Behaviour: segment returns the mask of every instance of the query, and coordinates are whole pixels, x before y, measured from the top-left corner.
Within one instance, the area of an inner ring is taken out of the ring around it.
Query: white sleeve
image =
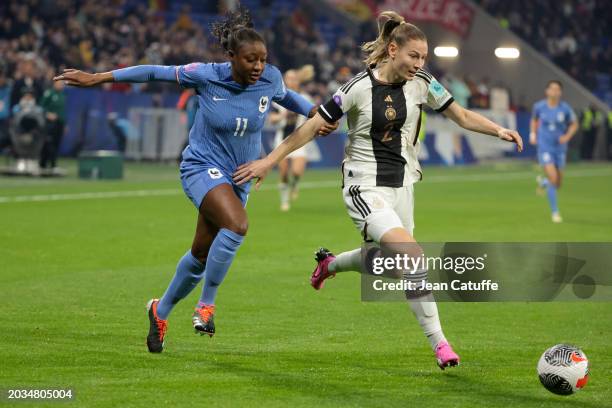
[[[319,112],[327,122],[332,123],[340,119],[344,114],[352,109],[357,104],[356,91],[354,85],[368,73],[363,72],[357,75],[338,89],[331,99],[319,107]]]
[[[452,96],[441,83],[436,80],[432,75],[427,87],[427,91],[426,104],[431,108],[441,113],[455,100]]]

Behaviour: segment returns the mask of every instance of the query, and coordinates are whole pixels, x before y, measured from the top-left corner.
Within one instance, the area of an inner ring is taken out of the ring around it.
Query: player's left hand
[[[523,152],[523,141],[520,135],[516,131],[504,128],[498,129],[497,135],[500,139],[515,143],[519,152]]]
[[[339,126],[339,122],[337,121],[335,122],[330,124],[330,123],[325,122],[325,124],[321,126],[317,133],[318,136],[326,136],[335,131]]]
[[[269,162],[267,158],[253,161],[243,164],[238,167],[233,175],[233,181],[238,185],[244,184],[255,178],[257,179],[255,189],[258,190],[261,184],[267,175],[267,174],[273,166],[273,164]]]

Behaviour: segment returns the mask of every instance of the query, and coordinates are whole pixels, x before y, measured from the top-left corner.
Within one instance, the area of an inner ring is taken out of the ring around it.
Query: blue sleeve
[[[273,101],[278,103],[286,97],[287,91],[284,82],[283,77],[279,69],[271,64],[267,64],[266,68],[269,72],[269,78],[274,85],[274,93],[272,97]]]
[[[177,66],[176,73],[177,79],[180,85],[187,88],[195,88],[204,84],[207,80],[211,78],[211,71],[212,64],[208,63],[194,63],[196,62],[185,65]]]
[[[113,77],[116,82],[139,82],[160,81],[175,82],[177,81],[176,70],[176,66],[146,65],[138,65],[140,66],[135,66],[114,70],[112,72]]]
[[[308,117],[310,112],[314,106],[312,103],[299,94],[291,90],[286,90],[284,98],[276,101],[278,104],[291,111]]]

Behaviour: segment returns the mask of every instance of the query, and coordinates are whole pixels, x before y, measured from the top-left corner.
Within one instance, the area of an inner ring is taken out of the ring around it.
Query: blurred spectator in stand
[[[11,110],[10,99],[12,86],[5,74],[4,70],[0,70],[0,152],[7,147],[11,145],[10,137],[8,129],[9,129],[9,121]]]
[[[581,115],[580,128],[582,135],[582,139],[580,145],[580,157],[583,159],[589,160],[593,159],[594,150],[596,143],[598,134],[604,124],[604,118],[602,113],[593,104],[584,109]]]
[[[41,100],[40,105],[44,111],[46,122],[46,135],[40,159],[40,167],[44,169],[48,168],[52,170],[57,167],[57,159],[59,147],[64,134],[65,124],[65,109],[66,105],[65,98],[64,85],[63,81],[53,81],[51,87],[45,91]]]
[[[490,109],[496,111],[504,112],[511,109],[511,101],[510,94],[507,88],[499,82],[491,88],[490,93]]]
[[[180,96],[176,106],[179,111],[184,111],[184,115],[181,119],[186,125],[186,140],[177,159],[179,163],[182,159],[182,151],[186,148],[189,143],[189,135],[191,127],[193,126],[198,108],[198,101],[194,89],[190,88],[183,91]]]
[[[19,62],[11,95],[11,106],[17,105],[21,100],[24,95],[25,89],[32,93],[35,100],[38,100],[41,96],[43,87],[41,82],[38,78],[38,74],[35,65],[34,56],[29,55]]]
[[[459,77],[452,75],[447,75],[444,79],[444,81],[457,103],[464,107],[468,108],[468,103],[471,93],[467,84]],[[463,135],[460,131],[452,134],[453,144],[453,154],[454,164],[464,164],[462,141]]]
[[[612,62],[612,23],[612,8],[609,0],[535,0],[474,0],[492,15],[496,17],[503,28],[512,30],[527,41],[539,51],[546,55],[560,67],[593,91],[597,86],[597,74],[609,75]]]

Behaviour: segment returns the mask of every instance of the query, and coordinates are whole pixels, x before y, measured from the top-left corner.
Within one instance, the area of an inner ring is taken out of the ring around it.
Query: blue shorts
[[[564,168],[566,163],[566,151],[561,151],[553,149],[538,149],[538,161],[541,166],[552,164],[556,167],[560,169]]]
[[[239,186],[233,183],[232,179],[230,174],[225,174],[214,165],[200,164],[196,165],[189,163],[182,162],[180,169],[181,180],[184,192],[198,210],[200,207],[207,193],[215,187],[221,184],[227,184],[233,187],[234,191],[242,203],[244,208],[247,202],[250,189],[250,183]]]

